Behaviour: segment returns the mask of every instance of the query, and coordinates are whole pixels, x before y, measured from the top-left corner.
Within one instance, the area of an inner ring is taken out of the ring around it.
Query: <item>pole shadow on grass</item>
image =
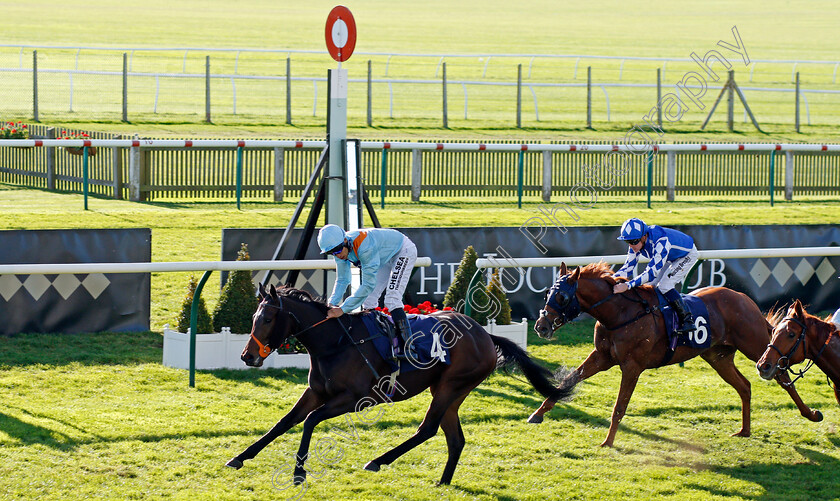
[[[701,485],[695,483],[686,485],[699,492],[705,491],[710,495],[721,497],[736,497],[759,501],[776,501],[780,499],[837,499],[840,492],[840,459],[804,447],[796,446],[794,448],[806,461],[801,458],[793,458],[787,463],[764,463],[740,464],[736,466],[712,468],[715,473],[761,486],[763,494],[749,496],[737,487],[727,490],[725,482],[717,482],[715,486]]]
[[[139,433],[126,436],[104,437],[56,418],[32,413],[20,408],[22,413],[35,417],[56,422],[70,427],[88,436],[80,438],[73,437],[68,434],[46,426],[37,425],[0,411],[0,429],[14,440],[25,446],[36,445],[40,444],[59,451],[72,451],[83,445],[115,443],[131,441],[154,442],[194,438],[247,437],[258,435],[264,431],[257,427],[250,429],[241,429],[234,431],[206,431],[183,433],[155,434],[147,434]]]
[[[76,363],[83,365],[137,365],[147,363],[160,363],[163,339],[158,333],[148,332],[112,332],[73,334],[40,333],[18,334],[10,336],[2,336],[0,344],[0,367],[25,367],[35,365],[61,366]]]

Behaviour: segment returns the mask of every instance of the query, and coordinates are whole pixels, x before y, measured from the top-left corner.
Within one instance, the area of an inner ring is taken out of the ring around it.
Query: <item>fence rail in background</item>
[[[21,118],[34,115],[53,119],[168,120],[272,120],[285,115],[287,123],[326,120],[326,68],[329,58],[324,51],[178,48],[143,49],[139,48],[49,47],[0,45],[0,113]],[[657,102],[658,79],[671,92],[677,79],[698,68],[693,59],[530,54],[451,55],[370,53],[356,53],[369,58],[364,65],[350,65],[349,115],[372,126],[375,121],[408,119],[442,120],[435,110],[445,109],[442,122],[480,120],[537,128],[554,122],[583,121],[589,108],[595,121],[637,120]],[[805,103],[806,124],[840,124],[837,78],[840,61],[753,60],[737,77],[762,85],[741,86],[761,122],[797,124],[799,97]],[[702,120],[702,113],[694,109],[682,121]],[[590,73],[594,81],[589,86],[585,83]]]
[[[771,197],[779,190],[790,201],[795,194],[828,197],[840,195],[840,145],[804,144],[664,144],[660,145],[562,144],[396,142],[361,141],[362,171],[369,195],[384,205],[386,198],[471,197],[527,197],[550,201],[552,196],[578,191],[577,197],[656,196],[672,202],[682,196]],[[40,139],[0,141],[0,182],[43,188],[80,192],[83,188],[82,158],[67,154],[67,146],[96,148],[96,155],[88,158],[90,192],[98,195],[140,201],[174,198],[245,198],[279,201],[300,195],[326,141],[265,140],[141,140],[93,138],[89,141]],[[621,151],[627,151],[627,166],[607,165]],[[31,126],[33,136],[55,136],[41,126]],[[241,170],[241,185],[237,185],[237,170]]]
[[[203,287],[212,271],[261,270],[328,270],[336,268],[334,259],[324,259],[320,260],[283,260],[196,262],[156,262],[134,263],[70,263],[48,264],[0,264],[0,278],[4,275],[59,274],[124,273],[180,272],[195,271],[205,271],[194,292],[191,310],[192,314],[190,323],[189,386],[195,387],[195,362],[198,304]],[[431,257],[418,257],[414,267],[431,267]]]

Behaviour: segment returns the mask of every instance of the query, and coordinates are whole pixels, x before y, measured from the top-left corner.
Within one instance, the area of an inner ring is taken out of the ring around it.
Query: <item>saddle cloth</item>
[[[678,324],[678,319],[675,311],[671,308],[661,292],[656,288],[657,295],[663,315],[669,340],[669,345],[673,349],[677,346],[687,346],[700,349],[711,347],[711,338],[709,330],[709,316],[707,308],[700,298],[689,295],[681,294],[686,306],[693,316],[696,329],[687,336],[679,336],[675,334],[675,329]]]
[[[390,316],[378,311],[372,311],[362,316],[363,322],[371,336],[381,335],[371,340],[380,356],[390,364],[391,370],[395,371],[399,368],[402,373],[430,367],[436,363],[450,364],[449,349],[441,345],[440,336],[445,330],[438,326],[440,322],[432,316],[424,315],[406,315],[412,330],[412,343],[417,356],[416,360],[408,359],[400,367],[390,358],[392,354],[388,330],[392,331],[391,335],[396,336],[395,327]]]

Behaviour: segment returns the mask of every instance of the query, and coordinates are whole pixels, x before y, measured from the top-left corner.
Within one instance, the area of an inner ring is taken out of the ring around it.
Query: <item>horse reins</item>
[[[258,346],[260,356],[264,358],[268,357],[273,350],[268,344],[264,344],[251,333],[250,336]],[[291,335],[286,338],[294,338],[307,331],[329,320],[331,318],[326,318],[296,333]],[[282,303],[279,305],[275,305],[264,302],[263,306],[267,306],[283,311]],[[288,312],[291,318],[300,326],[301,324],[299,320],[292,312]]]
[[[637,316],[614,327],[604,327],[608,330],[615,330],[633,323],[650,314],[654,314],[659,309],[657,305],[651,306],[649,302],[642,297],[637,290],[631,288],[635,293],[638,299],[631,298],[622,294],[611,293],[591,306],[587,307],[581,305],[576,295],[578,288],[578,283],[576,282],[572,290],[572,296],[577,303],[575,308],[586,313],[590,313],[616,296],[621,296],[629,301],[643,305],[643,311]],[[553,297],[556,292],[550,298],[547,304],[557,311],[558,316],[552,322],[552,331],[554,331],[562,325],[557,322],[566,316],[561,310],[566,309],[560,306]],[[547,316],[547,312],[541,309],[540,316]]]
[[[779,368],[795,376],[789,383],[781,383],[787,386],[791,386],[807,372],[821,356],[828,345],[833,335],[838,332],[836,329],[829,334],[826,340],[820,348],[815,357],[811,358],[805,368],[799,371],[794,371],[790,366],[790,361],[800,344],[802,344],[803,350],[803,356],[807,359],[806,335],[807,331],[807,327],[805,323],[794,317],[784,317],[781,322],[791,321],[802,327],[802,331],[790,351],[785,355],[771,342],[766,348],[775,350],[780,356],[775,365]],[[780,362],[784,361],[784,367]],[[831,382],[829,378],[829,384],[831,387]]]
[[[302,334],[320,325],[333,318],[338,319],[339,324],[347,337],[360,354],[378,381],[380,376],[371,363],[358,346],[369,339],[373,339],[373,337],[360,340],[358,343],[353,339],[346,327],[339,317],[327,317],[295,333],[288,336],[287,339],[292,338],[296,338]],[[262,358],[267,358],[273,350],[269,345],[261,343],[251,332],[250,336],[259,347],[259,353]],[[283,311],[282,302],[280,305],[276,305],[265,303],[264,306],[268,306]],[[302,325],[299,319],[290,311],[288,313],[295,321],[299,327]]]
[[[621,293],[618,294],[612,293],[605,298],[597,302],[592,306],[588,308],[581,306],[584,311],[588,312],[593,310],[613,297],[620,296],[634,303],[640,304],[643,306],[643,310],[637,316],[614,327],[604,327],[610,330],[616,330],[631,324],[650,314],[653,314],[660,309],[657,305],[651,306],[649,302],[642,297],[638,290],[632,288],[628,290],[632,290],[634,292],[638,299],[634,299]]]

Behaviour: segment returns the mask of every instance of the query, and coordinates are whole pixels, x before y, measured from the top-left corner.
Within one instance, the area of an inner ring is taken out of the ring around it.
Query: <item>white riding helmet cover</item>
[[[346,236],[344,230],[335,224],[328,224],[320,229],[317,239],[318,245],[322,253],[325,254],[331,251],[344,243]]]

